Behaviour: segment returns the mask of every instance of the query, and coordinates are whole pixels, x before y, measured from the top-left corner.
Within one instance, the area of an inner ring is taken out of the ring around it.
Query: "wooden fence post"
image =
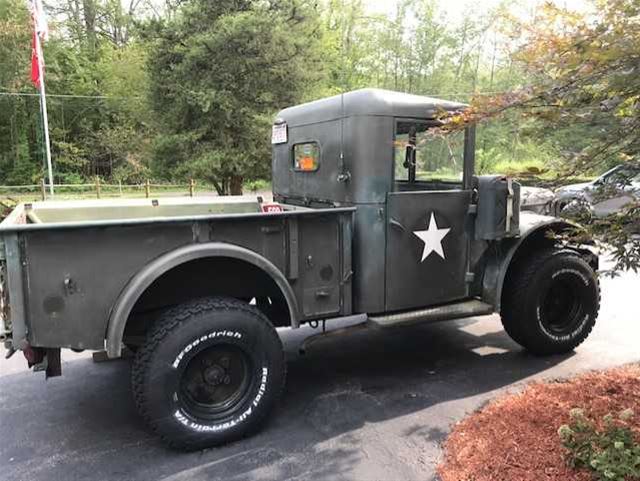
[[[123,194],[122,187],[122,182],[120,179],[119,184],[119,194],[121,198]]]
[[[194,197],[195,183],[194,179],[190,179],[189,184],[189,191],[190,197]]]
[[[149,179],[147,179],[145,185],[145,192],[146,198],[149,198],[150,196],[150,183]]]
[[[96,194],[98,199],[102,198],[101,197],[101,191],[100,180],[99,176],[96,176],[95,178]]]
[[[46,199],[46,182],[44,178],[42,178],[41,181],[41,192],[42,200],[45,201]]]

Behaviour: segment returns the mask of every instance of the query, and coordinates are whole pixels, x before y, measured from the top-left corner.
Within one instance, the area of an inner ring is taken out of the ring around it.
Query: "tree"
[[[478,99],[471,117],[488,118],[497,114],[517,110],[525,116],[542,122],[548,132],[553,131],[555,139],[563,137],[576,138],[579,132],[583,138],[570,149],[565,150],[562,164],[557,165],[561,179],[580,173],[597,173],[613,165],[640,161],[640,76],[638,70],[640,62],[640,4],[637,0],[598,0],[593,3],[594,10],[589,13],[578,13],[546,3],[531,21],[514,23],[513,28],[522,46],[514,53],[514,59],[524,70],[529,79],[530,86],[517,92],[485,99]],[[632,202],[619,214],[596,220],[582,219],[590,224],[590,232],[615,250],[616,269],[637,269],[640,265],[640,203]]]
[[[162,134],[156,150],[160,166],[156,166],[156,170],[203,177],[214,184],[219,194],[241,194],[243,181],[267,176],[270,168],[269,127],[279,108],[300,102],[316,83],[323,69],[318,45],[321,30],[314,7],[305,0],[238,1],[226,0],[214,2],[194,0],[182,7],[173,20],[152,23],[147,28],[146,36],[151,42],[148,67],[150,72],[151,100]]]
[[[36,174],[42,158],[38,143],[38,108],[37,99],[23,98],[12,96],[0,96],[0,182],[30,183]],[[31,50],[30,46],[31,36],[28,10],[25,3],[19,0],[0,0],[0,86],[4,90],[19,91],[29,86],[28,73]],[[31,159],[38,159],[34,163]]]

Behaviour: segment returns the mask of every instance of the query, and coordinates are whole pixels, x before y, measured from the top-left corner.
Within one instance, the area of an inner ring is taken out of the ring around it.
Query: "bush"
[[[255,192],[269,190],[271,186],[269,181],[259,179],[257,180],[253,180],[245,182],[244,187],[245,190],[255,193]]]
[[[0,199],[0,222],[2,222],[11,212],[15,207],[16,206],[16,202],[11,199]]]
[[[544,162],[539,160],[531,160],[527,161],[518,162],[510,161],[500,161],[494,165],[494,173],[507,175],[515,177],[524,176],[539,176],[545,174],[548,170]]]
[[[481,174],[516,174],[521,173],[530,174],[532,170],[536,173],[541,173],[555,167],[561,157],[559,153],[550,145],[529,140],[522,140],[505,145],[501,144],[495,144],[489,147],[483,147],[481,141],[476,151],[476,173]]]
[[[600,427],[592,420],[585,416],[584,411],[580,409],[575,409],[570,412],[571,419],[570,423],[559,428],[558,433],[563,445],[569,450],[568,462],[574,468],[591,470],[599,481],[624,481],[628,479],[636,479],[640,477],[640,445],[635,438],[628,424],[634,415],[631,409],[625,410],[616,418],[610,414],[604,417]]]

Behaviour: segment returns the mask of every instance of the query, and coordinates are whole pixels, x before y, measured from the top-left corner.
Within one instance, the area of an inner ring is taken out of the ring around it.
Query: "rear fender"
[[[241,260],[254,265],[271,277],[281,291],[286,301],[290,316],[292,327],[299,327],[299,310],[294,292],[282,272],[271,262],[253,251],[234,245],[222,243],[206,243],[186,246],[175,250],[160,257],[150,263],[131,279],[119,297],[111,312],[106,333],[106,348],[109,358],[115,358],[121,356],[123,334],[128,320],[133,308],[140,297],[153,282],[172,269],[190,261],[207,258],[223,257]]]

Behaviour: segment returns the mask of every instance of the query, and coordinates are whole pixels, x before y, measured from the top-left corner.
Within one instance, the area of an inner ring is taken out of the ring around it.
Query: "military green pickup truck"
[[[60,349],[105,351],[110,358],[118,358],[126,347],[133,351],[132,388],[140,414],[163,439],[175,447],[194,449],[225,443],[255,431],[267,419],[284,387],[286,368],[282,345],[276,329],[361,314],[367,325],[379,329],[500,312],[507,334],[534,354],[562,353],[574,349],[591,333],[599,310],[598,258],[588,249],[559,242],[552,234],[574,228],[563,220],[520,211],[519,185],[502,176],[474,176],[474,128],[448,133],[442,129],[443,115],[461,111],[465,105],[419,96],[365,89],[285,109],[278,114],[273,126],[273,202],[244,198],[157,199],[20,204],[0,226],[0,335],[10,355],[21,349],[30,366],[54,376],[61,373]]]

